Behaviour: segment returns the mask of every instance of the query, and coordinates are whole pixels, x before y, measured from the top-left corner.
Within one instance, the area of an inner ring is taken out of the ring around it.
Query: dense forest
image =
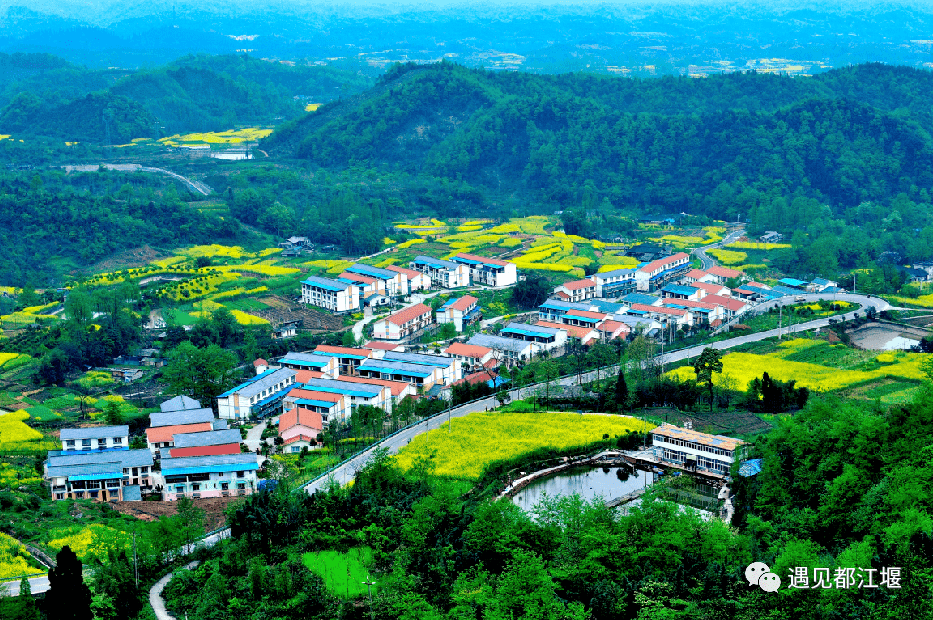
[[[186,56],[160,68],[136,71],[116,69],[90,70],[44,54],[2,54],[0,58],[0,76],[5,78],[0,93],[0,132],[21,135],[37,135],[107,144],[123,144],[135,138],[156,138],[177,133],[227,130],[235,125],[272,123],[300,115],[306,103],[321,103],[363,90],[372,82],[367,77],[325,66],[297,66],[255,59],[247,55],[205,56]]]

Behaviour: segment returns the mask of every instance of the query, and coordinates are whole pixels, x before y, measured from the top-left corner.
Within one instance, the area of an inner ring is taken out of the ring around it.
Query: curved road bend
[[[415,436],[433,429],[442,428],[447,422],[448,415],[440,415],[433,419],[424,421],[402,431],[340,465],[329,475],[309,483],[305,488],[309,494],[324,488],[330,477],[342,484],[352,479],[372,458],[376,448],[387,447],[390,453],[395,453],[410,442]],[[698,356],[706,346],[718,349],[726,349],[780,335],[778,328],[768,331],[745,335],[730,339],[676,351],[659,356],[662,365]],[[854,318],[855,313],[864,311],[869,306],[879,312],[892,307],[881,298],[852,294],[804,294],[806,301],[839,300],[861,304],[862,308],[844,315],[847,320]],[[485,411],[496,406],[496,399],[491,396],[485,399],[453,408],[448,414],[451,419],[459,418],[474,412]],[[785,335],[829,326],[829,318],[822,318],[779,330]],[[529,386],[509,391],[514,401],[533,395],[539,387]],[[229,535],[229,530],[222,530],[201,540],[199,544],[211,546]],[[49,588],[46,576],[29,580],[34,593],[44,592]],[[582,373],[582,383],[594,381],[597,377],[597,370]],[[577,384],[577,376],[562,378],[558,384],[567,386]],[[618,366],[598,370],[600,377],[605,377],[607,372],[617,372]],[[764,310],[780,303],[781,299],[755,307]],[[18,593],[18,582],[7,585]],[[794,303],[789,297],[782,303]]]
[[[744,227],[734,231],[725,237],[722,241],[699,248],[694,249],[692,253],[701,260],[701,270],[707,270],[712,267],[717,265],[717,262],[706,254],[706,250],[722,247],[734,242],[745,234]]]
[[[158,620],[174,620],[173,616],[169,614],[165,607],[164,600],[161,595],[164,588],[173,577],[173,572],[170,572],[154,584],[150,590],[149,595],[149,601]],[[199,561],[194,561],[187,564],[184,568],[189,570],[195,568],[199,563]]]

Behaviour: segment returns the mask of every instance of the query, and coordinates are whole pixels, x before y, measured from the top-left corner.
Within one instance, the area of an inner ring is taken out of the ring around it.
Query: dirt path
[[[172,578],[174,573],[172,571],[154,584],[149,593],[149,600],[153,610],[158,620],[174,620],[174,617],[166,610],[164,601],[162,594],[164,588]],[[184,568],[189,570],[198,566],[199,561],[193,561],[186,565]]]

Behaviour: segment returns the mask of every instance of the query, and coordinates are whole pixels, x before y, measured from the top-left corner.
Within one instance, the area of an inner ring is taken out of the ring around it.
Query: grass
[[[333,594],[343,597],[354,598],[368,594],[368,587],[362,583],[371,580],[368,567],[372,561],[373,553],[371,548],[367,547],[352,548],[345,552],[332,551],[310,552],[302,554],[302,561],[306,567],[323,578],[326,586]],[[378,584],[372,590],[378,591]]]
[[[44,405],[37,405],[24,410],[29,414],[30,418],[40,421],[40,422],[53,421],[61,418],[62,416]]]
[[[480,478],[485,468],[493,463],[513,459],[542,448],[569,449],[578,447],[583,448],[601,439],[607,433],[610,437],[623,434],[628,430],[638,430],[644,426],[639,420],[622,416],[582,415],[560,412],[541,412],[533,413],[498,410],[489,412],[478,412],[452,420],[452,427],[449,432],[445,421],[440,428],[417,436],[395,456],[397,465],[407,471],[423,458],[433,462],[435,475],[449,478],[475,480]]]
[[[0,453],[43,452],[52,449],[61,448],[59,443],[49,440],[45,440],[42,433],[26,425],[24,421],[30,417],[26,411],[20,410],[0,415]]]
[[[24,546],[14,539],[4,533],[0,533],[0,579],[8,579],[25,575],[38,574],[44,572],[32,558]]]

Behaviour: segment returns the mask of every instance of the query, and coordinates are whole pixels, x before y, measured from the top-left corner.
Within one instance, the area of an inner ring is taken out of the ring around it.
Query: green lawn
[[[353,598],[367,594],[368,590],[363,581],[376,581],[370,578],[368,566],[372,561],[372,549],[368,547],[360,547],[344,552],[331,551],[311,552],[303,554],[302,561],[308,568],[323,578],[328,589],[337,596]],[[378,585],[374,585],[373,590],[378,590]]]

